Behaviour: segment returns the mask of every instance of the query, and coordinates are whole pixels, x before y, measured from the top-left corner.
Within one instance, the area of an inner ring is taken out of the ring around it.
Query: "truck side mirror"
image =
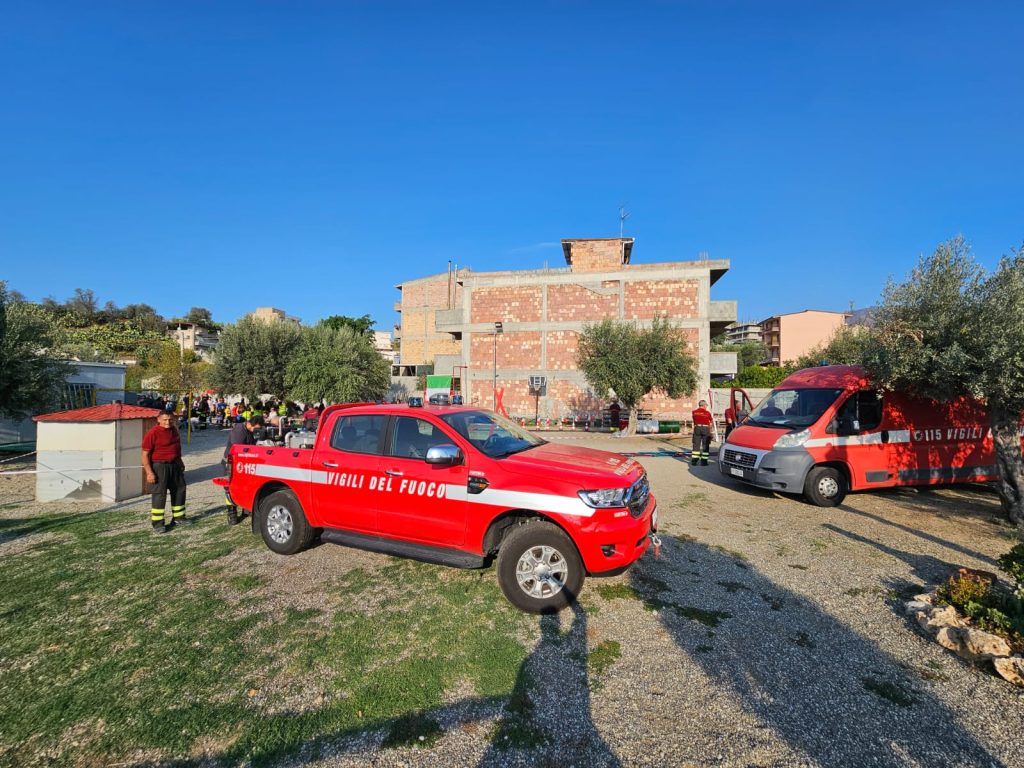
[[[426,463],[439,466],[453,466],[462,463],[462,454],[460,450],[457,446],[450,444],[443,444],[430,447],[428,450],[425,459]]]

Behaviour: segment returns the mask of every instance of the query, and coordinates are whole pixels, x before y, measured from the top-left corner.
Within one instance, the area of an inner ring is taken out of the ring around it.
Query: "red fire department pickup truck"
[[[621,573],[644,553],[657,527],[656,503],[643,468],[637,461],[606,451],[548,443],[494,413],[470,407],[356,404],[332,406],[324,411],[313,449],[235,445],[231,450],[229,477],[216,479],[234,504],[253,512],[253,525],[271,550],[281,554],[296,554],[319,536],[322,540],[457,567],[482,568],[496,555],[498,583],[508,599],[521,610],[540,613],[562,609],[578,595],[586,574]]]

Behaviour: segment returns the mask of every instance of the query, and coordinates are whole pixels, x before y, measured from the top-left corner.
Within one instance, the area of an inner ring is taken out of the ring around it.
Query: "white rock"
[[[964,637],[963,650],[967,658],[974,660],[992,658],[1007,657],[1011,655],[1011,649],[1007,641],[996,635],[974,628],[966,628]]]
[[[930,615],[930,621],[936,628],[944,626],[961,627],[965,624],[953,606],[941,606],[933,609]]]
[[[937,642],[945,648],[960,654],[964,643],[964,633],[962,628],[953,626],[942,626],[938,631],[935,638]]]
[[[924,612],[930,614],[933,608],[932,604],[922,601],[914,600],[906,603],[905,610],[906,615],[914,615],[919,612]]]
[[[922,593],[913,597],[913,601],[918,602],[922,602],[930,604],[934,604],[934,593]]]
[[[1018,656],[999,658],[993,658],[993,664],[998,674],[1012,684],[1020,687],[1024,687],[1024,657]]]
[[[939,628],[937,625],[932,625],[929,612],[920,611],[915,614],[915,619],[923,631],[928,634],[934,636]]]

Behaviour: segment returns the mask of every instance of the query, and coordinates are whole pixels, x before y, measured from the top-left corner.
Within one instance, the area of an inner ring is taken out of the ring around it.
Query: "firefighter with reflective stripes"
[[[152,493],[151,512],[152,527],[155,533],[165,533],[170,531],[176,523],[186,521],[186,487],[179,432],[174,414],[163,412],[157,418],[157,424],[145,434],[142,444],[142,462],[146,481]],[[172,521],[165,523],[165,506],[168,492],[171,496]]]
[[[711,438],[711,430],[713,423],[713,417],[706,407],[708,403],[704,400],[700,400],[697,408],[692,413],[693,431],[691,461],[692,465],[697,465],[708,466],[709,455],[709,449]]]

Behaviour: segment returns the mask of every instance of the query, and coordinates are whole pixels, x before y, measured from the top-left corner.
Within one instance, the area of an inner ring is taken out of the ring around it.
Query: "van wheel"
[[[804,494],[807,499],[814,504],[821,507],[833,507],[841,503],[845,497],[847,491],[845,478],[841,471],[833,467],[813,467],[805,479]]]
[[[510,530],[502,542],[497,556],[497,573],[499,585],[508,600],[520,610],[537,614],[557,612],[574,602],[584,582],[583,564],[574,544],[562,530],[548,522],[531,520]]]
[[[260,504],[260,532],[267,546],[276,553],[288,555],[294,554],[308,547],[315,535],[315,530],[308,524],[298,500],[290,490],[279,490],[268,495]]]

